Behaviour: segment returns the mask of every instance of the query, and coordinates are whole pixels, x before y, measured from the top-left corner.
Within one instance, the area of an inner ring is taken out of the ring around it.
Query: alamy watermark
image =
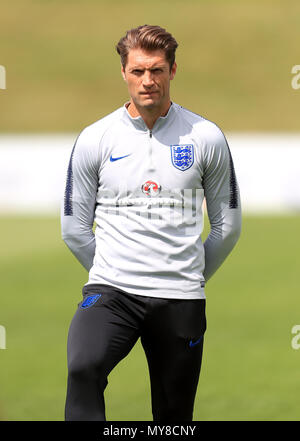
[[[0,349],[6,349],[6,330],[4,326],[0,325]]]
[[[101,214],[115,215],[130,218],[138,216],[146,222],[150,220],[154,222],[160,222],[165,226],[169,226],[182,229],[187,235],[200,234],[203,228],[203,212],[202,210],[204,195],[203,189],[184,189],[174,188],[171,190],[164,190],[158,182],[149,180],[143,183],[140,188],[133,191],[129,189],[126,182],[120,183],[117,191],[110,189],[100,190],[98,194],[98,209]]]
[[[291,343],[292,348],[296,350],[300,349],[300,325],[294,325],[291,331],[292,334],[294,334],[296,335],[292,338]]]
[[[6,70],[4,66],[0,65],[0,89],[6,89]]]
[[[296,90],[299,89],[300,89],[300,65],[294,65],[292,68],[291,73],[295,75],[293,77],[291,83],[292,88]]]

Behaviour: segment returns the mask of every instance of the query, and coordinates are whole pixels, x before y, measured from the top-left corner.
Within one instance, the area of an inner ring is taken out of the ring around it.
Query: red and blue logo
[[[161,189],[161,187],[157,182],[150,180],[148,180],[143,184],[141,188],[144,194],[145,194],[148,196],[156,196],[160,193]]]

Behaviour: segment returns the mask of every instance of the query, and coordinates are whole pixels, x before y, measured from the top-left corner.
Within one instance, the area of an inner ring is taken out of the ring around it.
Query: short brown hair
[[[125,36],[123,36],[115,47],[121,58],[121,63],[124,69],[127,63],[127,57],[130,49],[135,49],[140,48],[147,51],[160,50],[164,50],[166,58],[170,65],[170,70],[175,62],[175,52],[178,44],[172,35],[164,29],[159,26],[144,25],[127,31]]]

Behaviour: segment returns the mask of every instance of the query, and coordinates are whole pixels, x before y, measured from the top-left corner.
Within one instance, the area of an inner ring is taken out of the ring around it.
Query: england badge
[[[188,169],[193,165],[194,161],[194,146],[191,144],[187,144],[183,145],[171,145],[171,158],[173,166],[178,169],[182,171],[184,171]]]

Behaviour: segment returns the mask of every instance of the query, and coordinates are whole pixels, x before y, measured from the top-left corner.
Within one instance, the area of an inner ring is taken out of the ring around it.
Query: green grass
[[[300,225],[300,217],[245,217],[240,242],[223,266],[206,286],[208,328],[206,334],[202,369],[195,406],[194,420],[298,420],[300,409],[297,388],[299,376],[300,352],[291,348],[292,326],[299,323],[298,249],[296,235]],[[29,218],[0,218],[1,244],[0,254],[1,282],[0,324],[5,326],[7,335],[7,350],[0,350],[0,420],[63,420],[66,384],[66,341],[69,324],[81,297],[81,286],[86,282],[86,274],[60,239],[59,219]],[[108,420],[151,420],[150,387],[146,361],[139,342],[126,359],[121,362],[111,374],[106,392],[107,416]]]
[[[172,97],[174,101],[214,121],[227,131],[299,131],[299,102],[300,92],[291,88],[292,66],[299,64],[300,14],[300,4],[298,0],[254,0],[250,2],[235,0],[152,0],[151,5],[145,0],[112,1],[104,0],[16,0],[2,2],[0,18],[0,64],[7,68],[7,90],[0,90],[0,132],[78,132],[86,126],[122,105],[128,98],[127,90],[121,77],[119,57],[115,50],[115,45],[127,29],[143,24],[158,24],[168,29],[179,42],[177,54],[178,70],[172,86]]]

